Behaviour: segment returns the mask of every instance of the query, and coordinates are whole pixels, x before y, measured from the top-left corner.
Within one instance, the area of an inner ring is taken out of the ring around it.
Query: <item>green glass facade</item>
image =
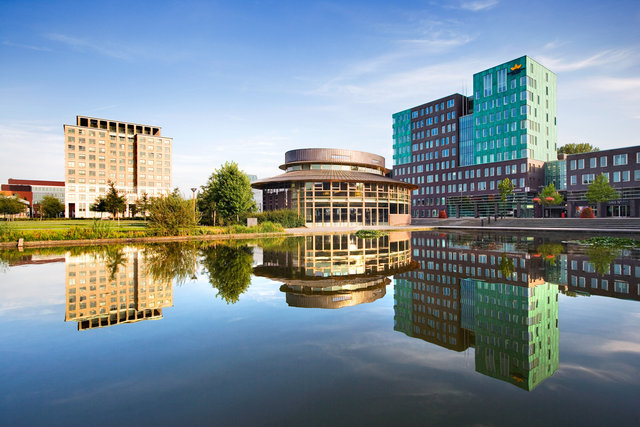
[[[556,106],[556,75],[551,71],[526,55],[475,74],[474,75],[474,115],[475,165],[524,158],[528,158],[543,161],[552,161],[557,159]]]
[[[557,370],[559,365],[558,293],[558,287],[550,283],[545,283],[532,287],[522,287],[506,284],[477,281],[475,291],[475,359],[476,370],[481,373],[510,383],[526,390],[532,390]]]
[[[566,160],[557,160],[545,163],[545,186],[546,186],[552,183],[554,184],[557,190],[567,190],[567,177]]]
[[[394,166],[406,164],[411,162],[411,110],[409,109],[392,115],[393,121],[393,164]]]

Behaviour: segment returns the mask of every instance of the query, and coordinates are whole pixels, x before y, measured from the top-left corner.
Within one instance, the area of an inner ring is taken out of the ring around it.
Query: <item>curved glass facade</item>
[[[374,183],[338,182],[293,182],[291,186],[291,207],[304,215],[307,226],[345,226],[362,225],[366,226],[389,225],[389,215],[401,214],[402,215],[409,214],[410,192],[409,188],[394,185]]]
[[[263,207],[265,211],[285,208],[296,210],[304,219],[307,227],[328,226],[337,227],[395,225],[406,225],[410,223],[410,213],[411,191],[417,186],[385,176],[390,171],[384,167],[384,158],[378,155],[357,151],[338,149],[301,149],[289,151],[285,155],[286,163],[280,167],[287,172],[282,175],[254,182],[252,186],[263,190]]]

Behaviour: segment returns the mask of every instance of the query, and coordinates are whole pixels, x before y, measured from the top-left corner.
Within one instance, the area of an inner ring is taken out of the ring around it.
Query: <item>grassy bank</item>
[[[50,221],[19,221],[7,223],[0,223],[0,242],[13,242],[23,239],[27,241],[42,241],[104,239],[121,239],[157,237],[161,236],[146,223],[141,221],[120,221],[119,225],[117,221],[57,220]],[[238,225],[224,227],[200,226],[194,228],[181,230],[176,236],[202,236],[222,234],[267,233],[275,233],[285,231],[281,225],[268,222],[264,222],[258,225],[250,227]]]

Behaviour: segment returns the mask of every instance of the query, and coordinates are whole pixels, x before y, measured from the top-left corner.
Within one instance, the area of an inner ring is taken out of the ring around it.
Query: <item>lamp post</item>
[[[193,193],[193,220],[195,224],[196,218],[196,213],[195,198],[197,189],[196,187],[192,187],[191,190]]]

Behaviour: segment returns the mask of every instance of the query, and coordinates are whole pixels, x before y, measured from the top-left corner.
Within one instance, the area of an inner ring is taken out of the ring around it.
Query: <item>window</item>
[[[570,169],[572,170],[576,170],[576,164],[577,164],[576,160],[571,160],[570,163]]]
[[[505,68],[506,69],[499,70],[497,74],[497,88],[498,94],[507,90],[507,69]]]
[[[627,163],[627,154],[620,154],[618,155],[614,155],[613,158],[613,165],[615,166],[622,165],[626,165]]]
[[[576,185],[577,183],[577,179],[576,175],[572,175],[571,177],[570,175],[570,184],[572,185]]]
[[[492,95],[492,74],[488,74],[484,76],[484,97]]]
[[[584,159],[579,159],[578,162],[578,169],[584,169]]]
[[[594,174],[583,174],[582,177],[582,184],[591,184],[594,180]]]
[[[592,168],[596,168],[597,166],[597,158],[594,157],[589,159],[589,167]]]
[[[613,182],[615,183],[620,182],[621,178],[621,173],[618,171],[614,172],[613,173]]]
[[[629,182],[630,180],[630,171],[628,170],[624,170],[626,171],[622,171],[622,181],[625,182]]]
[[[606,156],[602,156],[601,158],[600,156],[600,167],[606,167],[607,165],[607,158]]]

